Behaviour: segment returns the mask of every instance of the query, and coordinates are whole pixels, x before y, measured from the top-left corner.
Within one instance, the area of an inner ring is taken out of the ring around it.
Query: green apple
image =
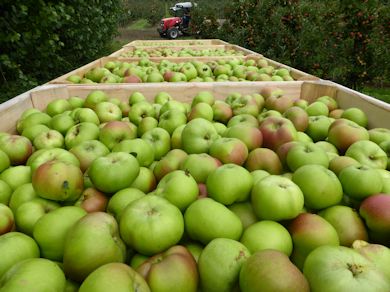
[[[65,137],[65,144],[67,149],[70,149],[79,144],[82,142],[90,140],[97,140],[99,136],[99,132],[100,132],[99,128],[96,124],[89,122],[84,122],[77,124],[69,129],[66,134]]]
[[[38,244],[41,252],[41,257],[43,257],[55,261],[62,261],[66,236],[69,230],[72,229],[76,222],[88,213],[81,208],[73,206],[65,206],[44,215],[37,221],[34,227],[33,234],[34,238]]]
[[[107,155],[109,153],[109,149],[102,143],[100,141],[94,140],[86,140],[88,141],[84,141],[77,145],[71,148],[69,151],[71,153],[79,160],[80,164],[80,168],[82,172],[85,172],[94,160],[99,157]]]
[[[321,246],[309,254],[305,262],[303,270],[304,274],[308,281],[312,291],[358,291],[386,291],[390,290],[390,283],[384,274],[376,268],[374,264],[354,250],[343,246]]]
[[[302,212],[304,201],[304,196],[300,188],[293,182],[289,179],[281,176],[273,175],[268,175],[254,184],[251,194],[251,200],[255,213],[259,219],[266,220],[271,220],[278,221],[292,219]]]
[[[152,255],[161,252],[178,243],[182,236],[184,231],[184,222],[183,217],[179,209],[165,199],[157,196],[144,196],[134,201],[130,204],[122,211],[119,222],[121,238],[125,241],[128,246],[145,255]]]
[[[341,116],[341,118],[351,120],[356,123],[360,126],[366,128],[368,124],[368,119],[366,114],[360,109],[355,107],[351,107],[349,108],[344,110],[344,111]]]
[[[27,138],[31,141],[33,141],[36,136],[41,133],[49,131],[50,129],[48,126],[40,124],[35,125],[31,126],[23,130],[22,135],[23,136]],[[51,126],[53,129],[55,128],[51,125]],[[64,114],[62,114],[65,116],[68,116]],[[53,118],[52,119],[53,121]]]
[[[20,165],[24,164],[32,153],[32,145],[31,141],[27,138],[23,136],[15,135],[6,135],[0,137],[0,150],[7,154],[10,161],[11,165]]]
[[[305,165],[309,165],[314,164],[323,166],[327,169],[329,165],[329,161],[328,156],[324,150],[316,144],[312,143],[306,143],[302,142],[295,145],[289,150],[287,154],[286,161],[288,166],[291,171],[295,171],[299,168]]]
[[[63,135],[59,132],[55,130],[51,130],[43,132],[42,132],[37,135],[36,136],[33,141],[33,144],[36,150],[43,149],[62,148],[64,145],[64,139]]]
[[[243,245],[245,245],[252,254],[258,251],[270,249],[275,250],[282,252],[288,256],[290,256],[293,249],[293,245],[291,237],[289,233],[285,227],[279,223],[274,221],[266,220],[262,220],[251,225],[245,229],[240,240]]]
[[[11,198],[11,196],[13,192],[11,188],[5,181],[1,180],[0,181],[0,203],[8,206]]]
[[[212,123],[204,119],[198,118],[187,123],[182,132],[182,146],[185,151],[190,154],[208,152],[209,148],[215,139],[217,139],[218,135]]]
[[[249,172],[244,168],[238,165],[234,164],[225,164],[212,171],[207,178],[206,183],[208,194],[208,196],[216,201],[221,203],[225,205],[230,205],[236,202],[241,202],[247,200],[250,194],[253,184],[253,179]]]
[[[28,166],[20,165],[18,166],[10,167],[3,171],[0,175],[0,180],[2,180],[13,190],[15,190],[20,186],[27,183],[31,182],[31,168]]]
[[[123,292],[131,291],[144,292],[150,292],[148,285],[141,275],[140,275],[130,267],[128,265],[121,263],[108,263],[101,266],[92,272],[83,282],[80,287],[79,292],[89,292],[93,291],[98,292],[110,291]]]
[[[209,243],[213,239],[222,237],[237,240],[241,237],[243,227],[239,217],[222,204],[210,198],[202,198],[192,203],[185,212],[184,217],[186,230],[190,238],[197,240],[205,244]],[[204,228],[205,225],[209,228]]]
[[[36,258],[28,259],[16,264],[7,271],[0,280],[0,289],[3,291],[18,291],[22,292],[33,291],[64,291],[66,281],[64,273],[56,263],[46,259]]]
[[[108,97],[106,93],[100,90],[93,90],[95,91],[91,91],[87,96],[84,103],[84,107],[94,110],[97,104],[101,102],[106,102],[108,99]],[[100,77],[99,80],[101,79]]]
[[[375,143],[371,141],[365,140],[361,140],[363,141],[358,141],[352,144],[346,151],[345,155],[353,158],[363,165],[373,168],[386,169],[387,165],[388,159],[386,152],[380,148],[380,146]]]
[[[59,132],[63,135],[65,135],[68,130],[73,126],[75,125],[75,121],[74,120],[70,115],[66,113],[61,113],[63,114],[59,114],[53,117],[52,118],[50,122],[50,127],[54,130],[58,131]],[[25,129],[28,130],[29,128]]]
[[[139,164],[136,158],[130,154],[123,152],[114,152],[105,156],[95,159],[90,166],[88,173],[92,182],[97,189],[105,193],[114,193],[124,188],[129,187],[138,175],[139,173]]]
[[[113,195],[110,199],[107,206],[107,213],[111,214],[112,215],[119,221],[122,211],[132,202],[144,196],[146,194],[145,193],[138,189],[129,187],[131,188],[125,188],[120,190]]]
[[[171,145],[171,139],[170,135],[167,131],[162,128],[156,128],[152,129],[144,133],[141,138],[142,139],[148,142],[152,146],[154,153],[154,158],[155,160],[159,160],[165,155],[169,152]]]
[[[85,122],[94,123],[92,124],[99,125],[100,123],[99,118],[95,112],[92,109],[88,108],[77,108],[72,111],[70,116],[74,119],[76,125],[77,124]]]
[[[69,231],[66,236],[64,247],[63,260],[64,271],[69,278],[77,282],[82,282],[88,275],[101,266],[108,263],[117,262],[124,262],[126,257],[126,248],[119,235],[118,229],[118,225],[113,216],[106,213],[100,212],[95,212],[88,214],[77,221]]]
[[[203,250],[199,258],[198,265],[200,278],[200,282],[202,291],[233,291],[237,288],[238,284],[240,270],[242,266],[250,256],[249,250],[241,243],[235,240],[224,238],[217,238],[208,243],[206,247]]]
[[[217,159],[213,157],[206,153],[202,153],[198,154],[192,154],[188,155],[182,163],[181,169],[189,172],[194,179],[195,179],[197,183],[205,183],[210,173],[212,172],[220,166],[221,166],[221,162]]]
[[[68,111],[72,109],[71,105],[68,100],[64,99],[57,99],[50,101],[46,107],[46,113],[52,117],[53,117],[66,111]]]
[[[142,139],[138,138],[135,139],[127,140],[125,140],[120,142],[113,147],[112,152],[126,152],[135,156],[140,166],[148,167],[154,160],[154,152],[153,148],[150,143]]]

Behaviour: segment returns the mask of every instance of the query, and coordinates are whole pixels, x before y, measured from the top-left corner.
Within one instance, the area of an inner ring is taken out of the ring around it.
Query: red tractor
[[[178,3],[174,6],[169,9],[174,16],[175,17],[164,18],[162,19],[158,28],[157,29],[161,37],[167,37],[170,39],[176,39],[179,35],[183,35],[188,34],[190,21],[191,19],[190,13],[191,9],[197,5],[196,3],[186,2],[181,2],[183,3]]]

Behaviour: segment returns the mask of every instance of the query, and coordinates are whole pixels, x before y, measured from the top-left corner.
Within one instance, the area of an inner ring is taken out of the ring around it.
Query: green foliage
[[[387,1],[373,0],[358,1],[350,0],[331,0],[327,1],[311,0],[234,0],[225,8],[226,22],[220,29],[206,24],[217,17],[211,10],[196,16],[193,22],[196,26],[202,37],[218,38],[247,47],[268,57],[323,78],[332,80],[356,88],[367,82],[384,83],[390,83],[390,6]]]
[[[88,62],[108,53],[109,47],[116,32],[119,18],[122,12],[121,0],[92,1],[72,0],[50,2],[52,1],[15,0],[13,1],[2,1],[0,8],[1,19],[0,24],[0,45],[1,49],[0,58],[1,87],[2,101],[41,83],[45,82]]]

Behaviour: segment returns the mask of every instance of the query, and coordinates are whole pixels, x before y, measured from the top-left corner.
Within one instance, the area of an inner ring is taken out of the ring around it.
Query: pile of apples
[[[238,50],[230,49],[225,50],[224,48],[208,49],[197,49],[189,47],[185,47],[177,49],[167,48],[151,48],[145,49],[139,48],[135,48],[126,52],[121,54],[120,57],[181,57],[190,57],[194,56],[198,57],[209,56],[243,56],[244,54],[243,52]]]
[[[125,102],[98,90],[91,91],[85,99],[74,97],[52,100],[45,110],[29,109],[22,114],[16,126],[18,134],[0,133],[0,291],[7,291],[240,291],[390,291],[390,132],[386,127],[369,129],[366,114],[359,108],[340,109],[334,97],[322,96],[311,102],[285,94],[281,89],[266,86],[259,93],[249,94],[231,93],[222,100],[217,100],[210,91],[199,91],[189,104],[175,100],[167,92],[160,92],[149,102],[141,92],[133,92]]]
[[[147,58],[142,58],[138,61],[129,62],[123,61],[109,61],[102,67],[96,67],[89,70],[82,76],[76,74],[67,77],[67,81],[74,83],[88,84],[89,83],[135,83],[176,82],[196,82],[257,81],[293,81],[289,70],[285,68],[276,68],[269,64],[267,60],[263,58],[246,60],[241,58],[235,58],[227,60],[219,60],[204,62],[194,60],[192,61],[176,63],[168,60],[163,60],[159,62],[154,62]]]

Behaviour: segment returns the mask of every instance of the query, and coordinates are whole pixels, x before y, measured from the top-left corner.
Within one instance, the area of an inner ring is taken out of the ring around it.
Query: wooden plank
[[[197,39],[177,40],[173,40],[163,39],[161,40],[135,40],[123,46],[123,47],[130,46],[183,46],[204,45],[217,45],[230,44],[222,40],[216,39]]]
[[[140,46],[129,46],[121,49],[109,55],[109,57],[128,58],[128,56],[123,55],[130,52],[132,52],[135,50],[142,50],[147,52],[158,49],[158,50],[169,49],[175,52],[179,52],[184,49],[188,49],[188,46],[180,46],[170,47],[164,46],[160,47]],[[196,45],[189,48],[195,51],[206,50],[215,50],[222,49],[226,51],[231,50],[235,50],[233,51],[239,52],[243,55],[253,54],[252,52],[248,52],[240,47],[235,45]],[[180,58],[181,57],[172,57],[168,56],[166,57],[164,56],[160,59]],[[199,56],[191,56],[194,58],[199,58]],[[232,57],[236,55],[230,55]],[[213,57],[218,57],[217,55]]]
[[[0,132],[5,132],[13,134],[17,134],[16,127],[17,122],[24,111],[34,107],[31,98],[30,94],[34,89],[30,90],[17,96],[1,104],[0,105],[0,121],[1,119],[0,128]]]

